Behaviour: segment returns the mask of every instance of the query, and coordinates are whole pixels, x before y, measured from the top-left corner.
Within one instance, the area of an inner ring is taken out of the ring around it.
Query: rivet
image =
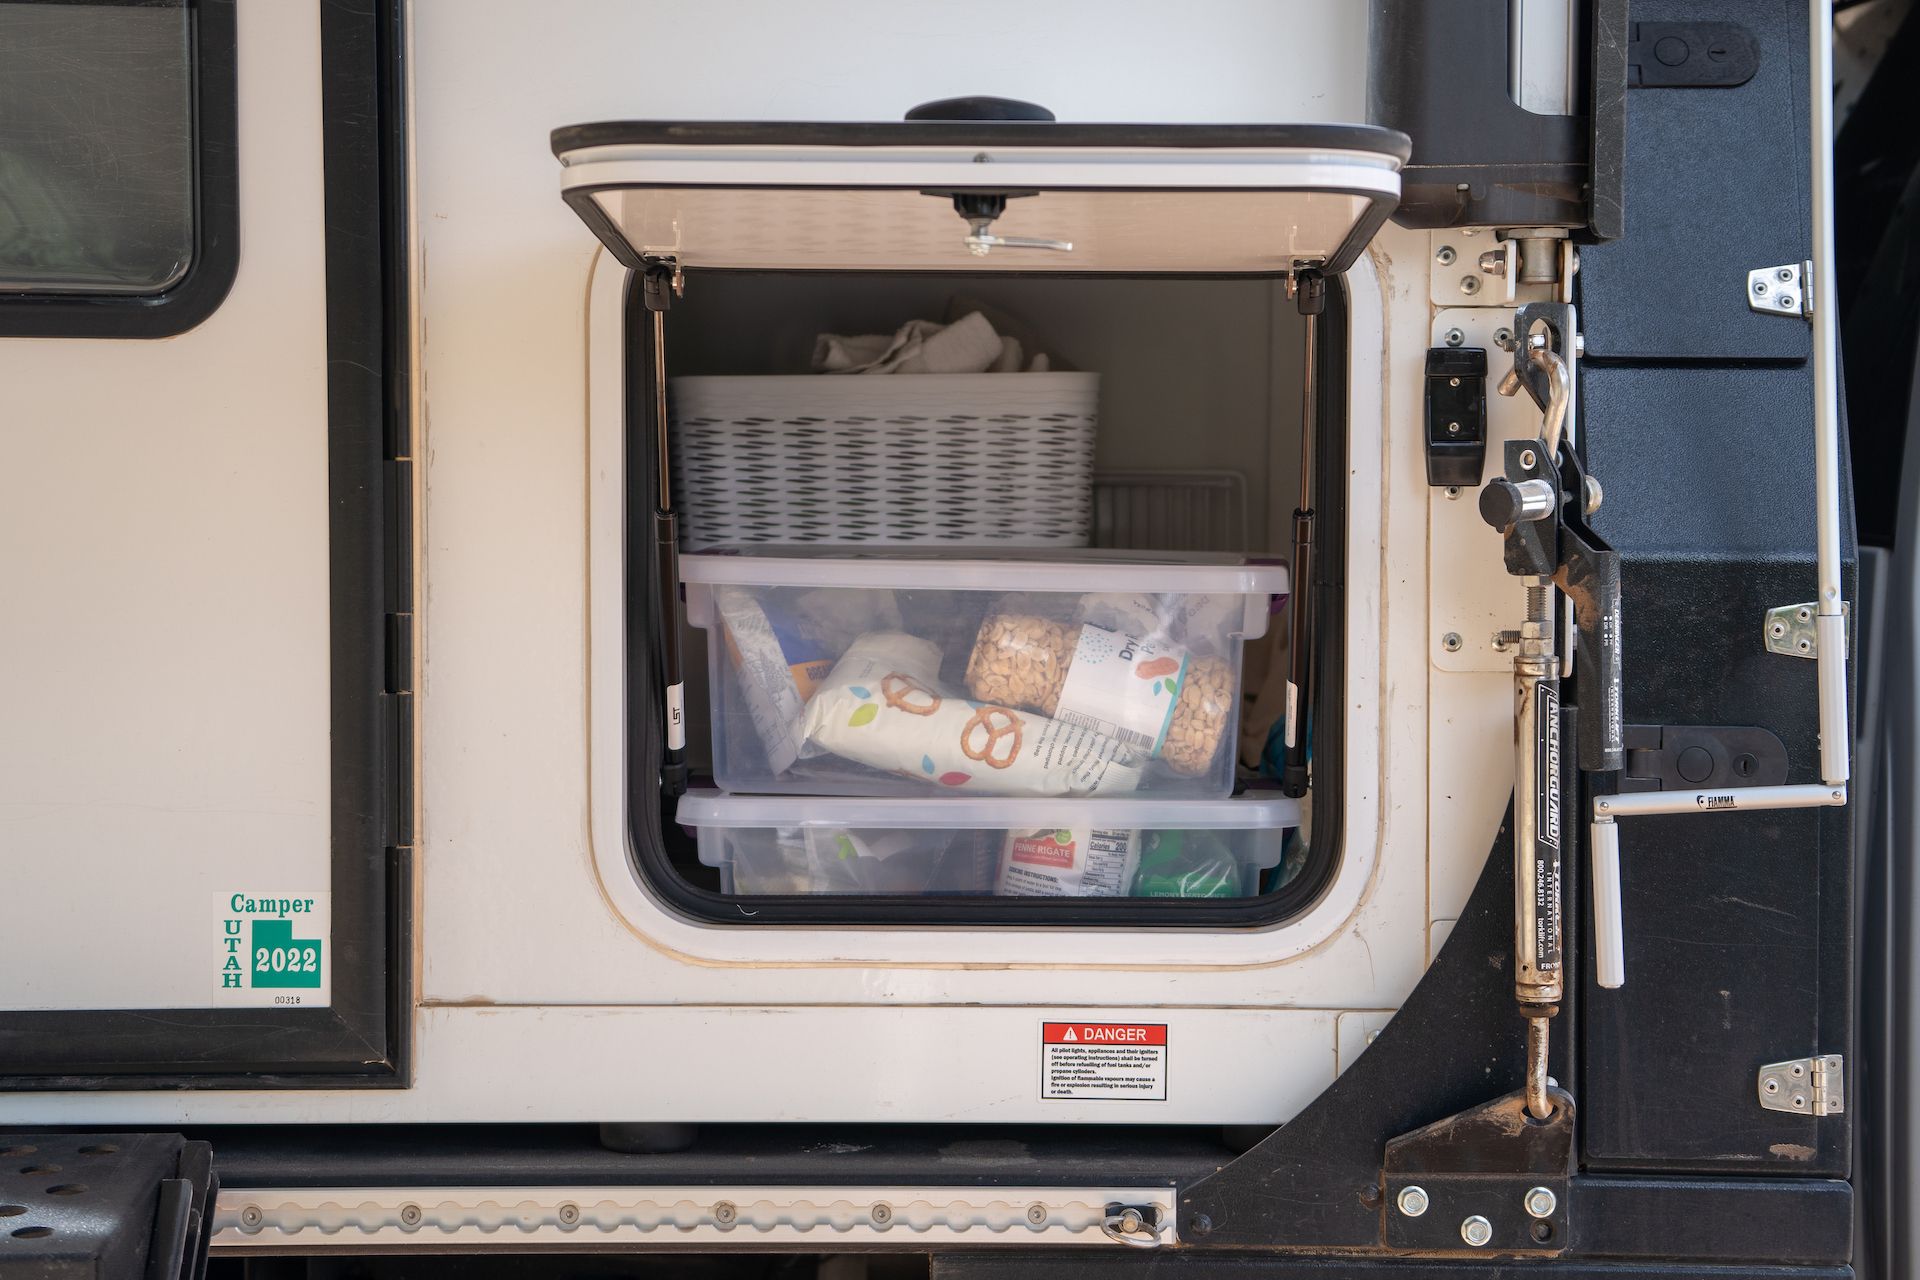
[[[1461,494],[1461,490],[1460,486],[1455,485],[1453,486],[1447,486],[1445,490],[1445,495],[1448,500],[1458,500]]]
[[[424,1217],[420,1206],[409,1203],[401,1206],[398,1215],[403,1226],[410,1227],[415,1227],[419,1225]]]
[[[1763,1086],[1766,1093],[1770,1094],[1777,1094],[1780,1087],[1778,1080],[1768,1079]]]
[[[1460,378],[1454,377],[1449,379],[1449,387],[1456,387],[1460,386],[1461,382]]]
[[[1791,294],[1783,293],[1778,296],[1777,302],[1781,309],[1792,309],[1797,306],[1797,300],[1795,296]]]
[[[1776,270],[1776,276],[1782,283],[1790,281],[1793,277],[1793,272],[1791,268],[1783,267]]]
[[[1464,332],[1458,328],[1451,328],[1445,333],[1444,340],[1448,347],[1461,347],[1465,340]]]
[[[1034,1203],[1027,1208],[1026,1217],[1030,1224],[1037,1226],[1044,1224],[1049,1216],[1047,1207],[1040,1203]]]
[[[715,1203],[712,1210],[712,1218],[717,1225],[724,1227],[730,1227],[736,1223],[738,1218],[738,1211],[735,1205],[731,1202],[723,1200]]]
[[[1765,296],[1769,291],[1769,284],[1763,279],[1754,279],[1752,286],[1752,291],[1757,296]]]
[[[1451,265],[1456,259],[1456,252],[1451,246],[1443,245],[1435,251],[1435,259],[1442,266]]]
[[[557,1217],[560,1223],[565,1226],[573,1226],[578,1224],[581,1218],[581,1210],[577,1204],[566,1202],[557,1207]]]
[[[893,1211],[889,1204],[882,1202],[877,1202],[870,1208],[870,1219],[877,1226],[886,1226],[890,1224],[893,1218]]]
[[[240,1211],[240,1220],[243,1226],[250,1228],[256,1228],[263,1224],[264,1218],[263,1212],[257,1205],[247,1205]]]
[[[1471,296],[1478,293],[1482,285],[1480,279],[1476,276],[1462,276],[1459,287],[1464,295]]]
[[[1452,421],[1447,424],[1448,433],[1457,435],[1461,429],[1460,423],[1456,421]]]
[[[1442,638],[1442,644],[1444,649],[1449,652],[1457,652],[1462,648],[1463,642],[1459,632],[1448,632]]]
[[[1536,465],[1538,455],[1531,449],[1523,449],[1519,455],[1519,462],[1522,468],[1530,470]]]
[[[1404,1188],[1399,1194],[1396,1202],[1400,1212],[1405,1216],[1415,1218],[1421,1216],[1428,1210],[1430,1202],[1428,1195],[1423,1188],[1416,1185]]]
[[[1190,1220],[1189,1227],[1192,1234],[1199,1235],[1209,1234],[1213,1229],[1213,1224],[1209,1215],[1197,1214]]]

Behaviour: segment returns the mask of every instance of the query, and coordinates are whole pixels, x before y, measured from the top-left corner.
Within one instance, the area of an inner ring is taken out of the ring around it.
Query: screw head
[[[399,1210],[399,1218],[402,1224],[407,1227],[414,1227],[419,1225],[423,1218],[422,1210],[418,1205],[409,1203],[401,1206]]]
[[[1449,378],[1449,387],[1456,387],[1460,386],[1461,382],[1460,378],[1456,377]]]
[[[567,1202],[557,1206],[557,1218],[562,1225],[569,1226],[577,1225],[581,1218],[581,1210],[577,1204]]]
[[[1044,1204],[1034,1203],[1026,1210],[1026,1218],[1029,1223],[1036,1226],[1044,1224],[1048,1217],[1048,1209]]]
[[[256,1228],[263,1224],[264,1218],[263,1212],[257,1205],[247,1205],[240,1211],[240,1220],[243,1226],[250,1228]]]
[[[1213,1224],[1209,1215],[1197,1214],[1190,1220],[1189,1227],[1191,1233],[1197,1235],[1209,1234],[1213,1228]]]
[[[1475,1247],[1483,1247],[1490,1242],[1492,1235],[1492,1228],[1488,1219],[1479,1215],[1474,1215],[1463,1220],[1460,1230],[1461,1237],[1469,1245]]]
[[[888,1226],[893,1219],[894,1213],[890,1205],[884,1202],[877,1202],[870,1208],[870,1219],[876,1226]]]
[[[1399,1210],[1405,1217],[1416,1218],[1421,1216],[1428,1210],[1430,1203],[1428,1195],[1423,1188],[1416,1186],[1407,1186],[1399,1194],[1396,1202]]]
[[[1481,280],[1476,276],[1462,276],[1459,287],[1464,295],[1471,296],[1478,293],[1481,287]]]
[[[738,1210],[732,1202],[722,1200],[716,1203],[712,1210],[712,1218],[717,1225],[724,1227],[730,1227],[736,1223],[738,1218]]]
[[[1444,649],[1449,652],[1458,652],[1462,647],[1463,641],[1458,632],[1448,632],[1442,638],[1442,644]]]
[[[1463,345],[1465,338],[1464,332],[1458,328],[1451,328],[1444,334],[1444,341],[1448,347],[1459,347]]]
[[[1447,424],[1447,429],[1450,435],[1455,435],[1459,434],[1461,427],[1460,423],[1456,421],[1452,421]]]
[[[1548,1187],[1534,1187],[1527,1192],[1523,1202],[1526,1211],[1532,1218],[1543,1219],[1551,1217],[1557,1208],[1557,1195]]]
[[[1451,246],[1442,245],[1435,251],[1435,261],[1442,266],[1451,265],[1457,258],[1456,252]]]

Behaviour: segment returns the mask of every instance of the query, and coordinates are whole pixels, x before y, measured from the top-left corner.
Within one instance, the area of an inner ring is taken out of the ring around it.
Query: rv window
[[[222,223],[232,221],[232,0],[119,0],[113,3],[23,3],[0,0],[0,332],[13,334],[147,336],[181,332],[213,309],[231,279],[237,239]]]

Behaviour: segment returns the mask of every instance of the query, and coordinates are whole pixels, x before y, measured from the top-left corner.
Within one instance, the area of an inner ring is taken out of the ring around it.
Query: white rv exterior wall
[[[601,118],[892,119],[917,101],[967,92],[1031,98],[1075,120],[1258,121],[1365,119],[1365,7],[1349,0],[1219,0],[1170,11],[1159,3],[819,5],[414,0],[412,16],[420,575],[421,826],[415,1081],[410,1090],[0,1097],[0,1121],[81,1123],[596,1119],[1274,1122],[1290,1117],[1325,1085],[1412,987],[1431,956],[1430,922],[1451,920],[1496,831],[1505,789],[1462,785],[1474,806],[1429,836],[1427,787],[1505,769],[1510,724],[1483,717],[1430,763],[1427,605],[1428,499],[1418,442],[1422,360],[1429,341],[1427,237],[1388,229],[1356,273],[1346,874],[1308,926],[1253,933],[723,931],[667,917],[623,871],[623,818],[613,801],[617,657],[608,653],[607,475],[606,272],[593,325],[596,241],[560,202],[549,129]],[[1166,1021],[1177,1058],[1166,1103],[1040,1103],[1035,1086],[1040,1021],[1101,1012],[1112,1020]],[[324,423],[318,360],[318,185],[287,180],[312,213],[312,381],[247,368],[240,340],[219,384],[278,422]],[[273,91],[311,99],[311,160],[317,168],[317,82],[250,63],[243,44],[242,184],[256,204],[298,166],[248,120]],[[111,655],[111,678],[138,691],[166,676],[130,639]],[[241,0],[244,34],[310,11],[282,0]],[[309,648],[324,643],[324,544],[311,585]],[[202,701],[200,715],[238,728],[259,698]],[[305,687],[324,717],[324,646],[287,686]],[[325,480],[318,453],[298,455],[316,487]],[[237,818],[220,838],[237,849],[247,838]]]

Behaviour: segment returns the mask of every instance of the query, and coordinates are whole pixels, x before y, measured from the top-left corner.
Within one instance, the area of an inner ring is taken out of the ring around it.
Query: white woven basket
[[[680,377],[670,380],[673,485],[682,545],[692,551],[737,544],[989,544],[1025,547],[1083,547],[1089,542],[1098,375],[1085,373],[1023,374],[727,376]]]

